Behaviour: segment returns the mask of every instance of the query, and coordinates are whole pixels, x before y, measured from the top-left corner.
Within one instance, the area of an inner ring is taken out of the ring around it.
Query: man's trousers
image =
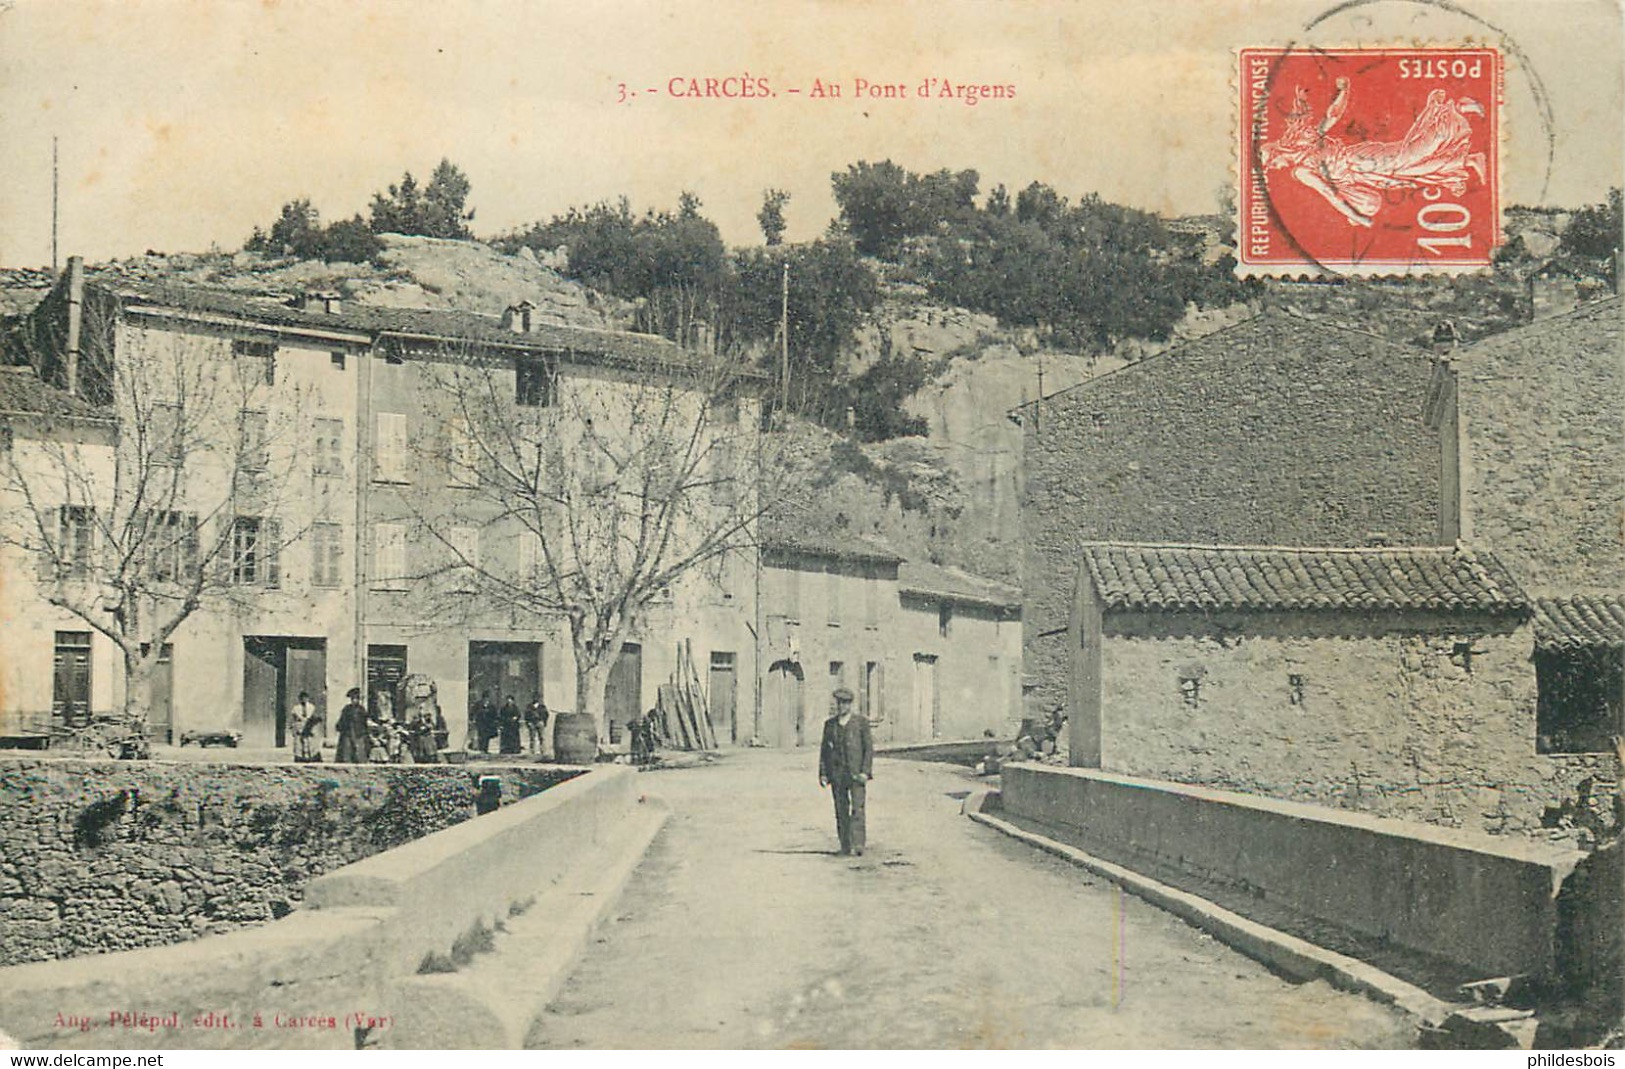
[[[866,780],[861,776],[838,776],[830,783],[836,814],[837,829],[842,852],[861,851],[865,848],[866,829],[865,822]]]

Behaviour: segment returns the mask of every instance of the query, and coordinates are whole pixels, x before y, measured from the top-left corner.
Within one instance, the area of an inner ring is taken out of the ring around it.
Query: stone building
[[[1611,774],[1609,755],[1542,753],[1537,743],[1536,683],[1529,667],[1536,640],[1528,599],[1494,556],[1458,548],[1301,548],[1090,543],[1080,548],[1070,629],[1071,761],[1077,765],[1492,832],[1536,832],[1588,783]]]
[[[840,530],[823,530],[807,519],[771,518],[762,548],[761,602],[766,636],[759,741],[777,747],[816,746],[836,688],[844,686],[853,692],[859,712],[872,720],[877,744],[980,737],[985,730],[1008,737],[1019,719],[1020,597],[1013,588],[949,567],[905,561],[881,540]]]
[[[137,446],[144,421],[120,406],[135,363],[148,353],[249,392],[222,396],[239,431],[259,442],[267,459],[250,474],[278,490],[252,515],[238,496],[207,495],[209,485],[233,485],[245,475],[219,460],[231,431],[217,427],[172,464],[192,498],[180,517],[204,547],[224,540],[229,597],[210,598],[171,637],[162,668],[159,738],[204,730],[240,730],[250,746],[286,745],[286,712],[298,690],[309,690],[332,719],[352,684],[375,692],[409,672],[432,676],[457,744],[470,697],[486,689],[522,703],[539,694],[556,710],[574,708],[579,683],[565,621],[487,594],[538,565],[540,535],[523,529],[479,491],[481,458],[465,413],[443,388],[448,368],[479,365],[499,410],[516,422],[584,395],[614,409],[591,434],[613,443],[640,397],[662,388],[699,413],[716,457],[745,458],[760,421],[753,381],[735,382],[727,396],[707,396],[689,380],[690,357],[662,338],[541,323],[521,304],[501,318],[468,313],[350,306],[331,293],[286,302],[195,286],[88,280],[76,261],[28,323],[23,345],[39,376],[32,390],[88,407],[117,428],[121,464]],[[711,666],[710,685],[753,699],[736,681],[756,677],[754,550],[737,549],[672,581],[626,641],[608,675],[611,734],[635,712],[651,707],[685,640],[698,664]],[[46,666],[82,657],[90,663],[89,703],[100,713],[117,707],[121,687],[104,638],[17,591],[28,565],[13,553],[6,558],[7,611],[0,639],[0,662],[21,681],[0,699],[17,717],[61,708],[74,681]],[[590,460],[578,429],[535,444],[536,477],[605,482],[617,473],[575,470]],[[719,476],[710,482],[753,494],[754,480]],[[7,417],[20,435],[28,423]]]
[[[1612,296],[1489,338],[1438,360],[1426,399],[1427,418],[1443,435],[1445,534],[1491,548],[1537,604],[1534,667],[1539,686],[1541,752],[1610,752],[1625,729],[1625,631],[1618,597],[1625,581],[1625,369],[1621,360],[1621,300]]]
[[[1442,528],[1440,432],[1422,417],[1432,366],[1431,355],[1377,337],[1271,311],[1017,409],[1024,433],[1025,481],[1022,506],[1025,671],[1032,683],[1032,712],[1047,712],[1065,701],[1066,631],[1071,578],[1082,544],[1096,540],[1282,545],[1437,544],[1447,542]]]
[[[0,576],[4,576],[0,637],[0,736],[42,738],[49,734],[53,711],[58,717],[111,708],[123,700],[121,666],[108,642],[97,643],[87,623],[67,610],[47,603],[44,591],[45,569],[9,540],[0,546]],[[85,469],[107,479],[112,472],[116,423],[108,406],[93,403],[41,381],[29,367],[0,367],[0,457],[8,474],[14,469],[41,477],[50,474],[54,450],[72,451]],[[0,507],[13,523],[27,523],[29,506],[15,491],[13,478],[0,479]],[[41,510],[48,521],[49,515],[50,503]]]
[[[1179,737],[1137,740],[1163,756],[1138,771],[1298,797],[1312,790],[1294,781],[1300,770],[1345,804],[1357,797],[1386,812],[1405,810],[1377,788],[1383,784],[1441,784],[1507,784],[1513,816],[1481,819],[1484,826],[1529,829],[1535,804],[1608,813],[1618,792],[1625,633],[1617,593],[1625,584],[1619,517],[1625,513],[1619,299],[1610,297],[1453,351],[1425,352],[1291,316],[1267,314],[1019,410],[1029,467],[1023,503],[1026,671],[1035,712],[1063,704],[1074,654],[1065,614],[1085,547],[1104,542],[1216,547],[1207,553],[1241,552],[1237,546],[1373,548],[1411,555],[1468,544],[1496,557],[1532,607],[1533,621],[1491,641],[1503,673],[1494,691],[1473,693],[1504,719],[1480,727],[1499,742],[1473,753],[1456,746],[1415,744],[1378,782],[1361,769],[1356,792],[1348,770],[1298,760],[1262,739],[1251,752],[1237,745],[1174,760],[1156,746],[1182,746]],[[1378,712],[1393,719],[1403,748],[1411,709],[1425,708],[1428,694],[1407,683],[1375,695],[1354,676],[1324,676],[1347,686],[1351,706],[1336,706],[1352,738],[1377,739],[1365,721]],[[1381,600],[1369,601],[1370,620],[1358,599],[1347,602],[1347,629],[1393,631]],[[1472,823],[1460,805],[1428,802],[1404,811],[1425,819]],[[1417,653],[1404,655],[1427,671],[1444,667]]]

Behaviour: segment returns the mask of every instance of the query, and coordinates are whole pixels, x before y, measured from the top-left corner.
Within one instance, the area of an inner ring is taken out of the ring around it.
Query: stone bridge
[[[310,882],[299,909],[267,924],[175,945],[0,969],[0,1027],[23,1046],[111,1048],[586,1047],[1026,1047],[1131,1048],[1412,1047],[1456,1013],[1454,982],[1474,976],[1473,963],[1453,962],[1447,991],[1438,972],[1405,978],[1345,951],[1362,946],[1278,926],[1180,884],[1180,873],[1208,861],[1164,825],[1151,848],[1129,857],[1110,836],[1091,843],[1087,828],[1125,830],[1128,810],[1082,791],[1069,770],[1011,772],[1003,809],[968,768],[882,758],[870,791],[870,850],[860,859],[837,856],[828,794],[817,788],[814,753],[742,750],[694,767],[644,772],[607,765],[512,805],[335,870]],[[1423,854],[1470,883],[1492,869],[1541,901],[1502,915],[1503,925],[1527,914],[1548,925],[1560,878],[1578,859],[1538,852],[1520,859],[1454,842],[1448,862]],[[1252,828],[1259,818],[1198,810],[1175,789],[1148,809],[1185,810],[1186,828]],[[1223,874],[1215,861],[1206,875],[1234,898],[1250,869]],[[1278,828],[1255,851],[1310,849]],[[1460,905],[1460,891],[1433,875],[1433,888]],[[1519,1041],[1515,1030],[1490,1033],[1484,1042]],[[1242,898],[1271,898],[1260,884]]]

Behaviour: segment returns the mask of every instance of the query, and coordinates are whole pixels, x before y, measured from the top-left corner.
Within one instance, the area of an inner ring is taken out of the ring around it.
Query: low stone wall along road
[[[869,792],[869,852],[862,858],[838,857],[830,796],[816,786],[816,752],[735,751],[714,765],[643,774],[639,787],[669,804],[673,814],[590,949],[528,1036],[532,1048],[958,1048],[962,1047],[1185,1048],[1409,1047],[1415,1031],[1398,1012],[1320,983],[1292,984],[1177,919],[1072,866],[962,817],[959,799],[983,785],[966,768],[881,759]]]

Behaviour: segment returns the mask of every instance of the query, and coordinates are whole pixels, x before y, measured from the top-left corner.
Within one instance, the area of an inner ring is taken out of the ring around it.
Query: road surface
[[[733,751],[714,765],[643,773],[639,784],[670,806],[673,814],[591,948],[528,1036],[532,1048],[976,1048],[991,1047],[1142,1048],[1409,1047],[1413,1032],[1398,1013],[1317,982],[1291,984],[1177,919],[1066,863],[978,825],[960,814],[960,797],[982,785],[962,767],[880,760],[869,793],[869,850],[864,858],[837,857],[831,801],[816,785],[816,751]]]

